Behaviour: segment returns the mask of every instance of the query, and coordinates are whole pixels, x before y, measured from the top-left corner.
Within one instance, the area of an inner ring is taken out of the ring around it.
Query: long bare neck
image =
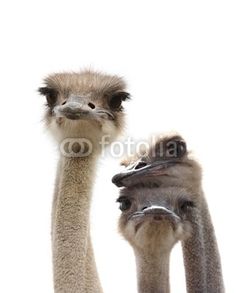
[[[53,204],[52,219],[52,237],[53,253],[54,281],[55,293],[77,293],[81,292],[96,293],[102,292],[96,269],[90,237],[90,223],[89,221],[92,190],[95,172],[96,162],[95,156],[91,156],[82,158],[71,158],[61,157],[58,167],[59,169],[57,178]]]
[[[164,251],[160,250],[153,253],[148,252],[150,251],[141,252],[136,250],[135,253],[137,270],[138,286],[138,293],[170,293],[169,276],[169,269],[170,251]]]
[[[192,233],[190,237],[182,243],[186,277],[187,291],[189,293],[203,292],[210,293],[224,293],[224,288],[220,260],[217,244],[213,227],[207,205],[203,196],[199,209],[195,209],[192,211],[189,219],[192,225]]]
[[[206,269],[207,288],[207,292],[215,292],[220,293],[225,292],[224,287],[223,277],[222,273],[220,256],[214,229],[211,218],[206,200],[203,197],[202,203],[201,214],[203,225],[203,233],[205,252],[205,260],[207,271]]]
[[[191,222],[192,230],[191,236],[186,240],[182,242],[185,271],[187,291],[188,293],[205,292],[207,287],[206,281],[205,258],[203,231],[202,218],[201,220],[200,210],[194,209],[191,213],[189,220]]]

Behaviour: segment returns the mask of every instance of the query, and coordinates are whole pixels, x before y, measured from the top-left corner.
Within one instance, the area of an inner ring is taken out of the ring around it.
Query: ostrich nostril
[[[139,162],[135,167],[134,169],[136,170],[144,167],[147,165],[145,162]]]
[[[142,212],[143,211],[149,207],[147,206],[146,206],[142,208]]]
[[[64,101],[63,101],[61,105],[65,105],[66,104],[66,100]]]
[[[88,103],[88,105],[91,109],[95,109],[95,105],[92,103]]]

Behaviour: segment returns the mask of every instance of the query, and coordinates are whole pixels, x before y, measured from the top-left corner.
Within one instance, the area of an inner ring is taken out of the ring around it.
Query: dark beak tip
[[[113,176],[111,182],[112,180],[112,183],[116,185],[118,187],[122,187],[123,186],[121,180],[120,176],[118,175],[120,174],[117,174]]]

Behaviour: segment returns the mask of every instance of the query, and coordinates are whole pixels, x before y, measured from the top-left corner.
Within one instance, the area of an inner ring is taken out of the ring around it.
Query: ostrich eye
[[[130,200],[128,198],[122,197],[120,198],[116,201],[120,203],[119,209],[123,212],[124,211],[125,211],[129,210],[132,204]]]
[[[119,207],[121,211],[125,211],[129,209],[130,209],[131,205],[131,201],[129,200],[125,200],[121,202],[120,201],[120,206]]]
[[[49,108],[53,108],[55,105],[57,101],[58,92],[55,89],[47,87],[42,87],[38,89],[38,90],[40,94],[45,96],[47,100],[47,105]]]
[[[178,141],[177,144],[177,154],[178,158],[180,158],[185,155],[185,154],[187,150],[186,143],[183,141]]]
[[[186,144],[183,140],[175,139],[173,140],[171,140],[166,143],[166,156],[169,157],[178,158],[182,158],[185,154],[187,150],[186,148]]]
[[[122,101],[126,101],[124,100],[129,99],[129,94],[125,92],[120,92],[113,94],[109,99],[108,103],[110,108],[113,110],[120,110],[121,108]]]
[[[188,200],[184,200],[180,202],[180,209],[185,212],[189,209],[195,207],[195,205],[193,201]]]

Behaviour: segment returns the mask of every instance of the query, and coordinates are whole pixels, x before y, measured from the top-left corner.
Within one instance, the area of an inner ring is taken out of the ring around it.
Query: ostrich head
[[[191,227],[187,216],[189,209],[194,208],[194,203],[189,195],[184,189],[172,187],[165,188],[149,187],[144,186],[140,187],[135,186],[133,187],[129,187],[122,190],[118,199],[122,213],[119,220],[119,230],[126,240],[136,249],[141,249],[151,252],[155,252],[156,249],[165,249],[168,251],[180,240],[182,240],[189,236],[191,231]]]
[[[112,180],[118,187],[123,187],[120,192],[120,196],[117,201],[120,203],[120,208],[122,212],[119,222],[119,228],[124,237],[136,248],[154,250],[162,245],[169,249],[179,240],[183,240],[191,234],[190,213],[198,204],[198,195],[201,184],[201,169],[197,162],[193,160],[187,151],[185,141],[179,136],[175,135],[161,138],[142,155],[125,161],[126,170],[114,176]]]
[[[197,191],[201,190],[201,168],[197,161],[192,158],[191,154],[187,150],[186,143],[180,135],[173,135],[171,136],[164,136],[157,139],[156,143],[140,155],[129,158],[122,163],[125,167],[124,171],[116,175],[112,178],[112,182],[119,187],[126,187],[145,184],[146,186],[165,187],[169,187],[176,186],[190,189],[197,193]]]
[[[44,80],[45,86],[39,88],[39,93],[46,97],[46,108],[45,119],[47,127],[51,130],[54,136],[60,141],[66,138],[83,138],[90,139],[93,143],[98,144],[98,142],[103,136],[107,136],[107,141],[112,141],[120,133],[123,128],[124,120],[123,101],[129,100],[129,95],[125,90],[126,85],[122,78],[116,76],[112,76],[90,71],[84,71],[79,73],[63,73],[53,74],[49,76]]]

